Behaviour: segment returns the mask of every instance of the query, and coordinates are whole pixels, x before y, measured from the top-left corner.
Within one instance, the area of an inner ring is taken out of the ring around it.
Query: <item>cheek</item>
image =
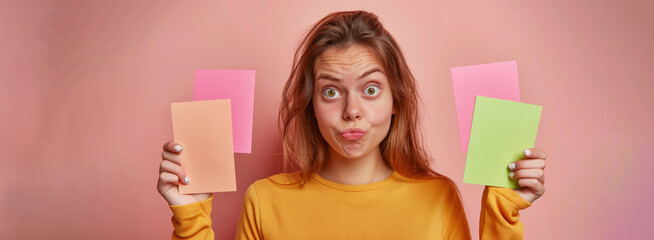
[[[369,112],[368,119],[369,123],[374,126],[381,127],[389,124],[392,116],[392,96],[385,96],[381,100],[383,100],[376,103],[378,104],[374,104]]]
[[[340,110],[336,104],[327,104],[318,100],[314,98],[313,105],[315,116],[319,126],[321,133],[327,127],[334,125],[338,122],[338,118],[340,113]]]

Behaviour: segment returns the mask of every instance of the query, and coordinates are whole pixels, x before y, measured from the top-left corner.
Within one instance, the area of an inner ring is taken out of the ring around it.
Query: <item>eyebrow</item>
[[[340,81],[342,80],[338,78],[325,73],[321,73],[317,78],[316,80],[323,79],[334,81]],[[380,69],[378,68],[374,68],[370,70],[361,75],[358,79],[361,79],[373,73],[378,72],[382,73],[384,72]]]

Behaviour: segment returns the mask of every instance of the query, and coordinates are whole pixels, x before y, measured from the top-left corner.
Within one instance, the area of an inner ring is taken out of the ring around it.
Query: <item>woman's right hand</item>
[[[180,194],[178,186],[180,184],[188,184],[185,180],[189,180],[181,166],[179,153],[181,153],[182,149],[181,145],[173,141],[170,141],[163,145],[162,160],[159,170],[159,176],[157,190],[170,205],[184,205],[208,199],[212,196],[212,193],[184,194]]]

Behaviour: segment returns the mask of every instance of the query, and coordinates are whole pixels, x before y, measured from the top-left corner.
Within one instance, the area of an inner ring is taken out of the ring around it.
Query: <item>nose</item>
[[[356,96],[350,95],[346,98],[346,100],[344,104],[343,119],[347,121],[352,121],[361,119],[362,116],[360,108],[359,100]]]

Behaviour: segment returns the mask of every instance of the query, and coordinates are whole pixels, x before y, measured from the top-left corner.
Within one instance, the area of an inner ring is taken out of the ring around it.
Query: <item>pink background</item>
[[[306,1],[273,2],[212,2],[164,1],[154,5],[149,1],[3,1],[0,5],[0,120],[2,149],[0,183],[0,233],[7,239],[167,239],[171,235],[170,210],[155,189],[162,144],[172,138],[170,103],[192,100],[194,69],[253,69],[257,71],[252,154],[236,154],[238,192],[215,194],[213,218],[217,239],[233,239],[242,196],[249,183],[274,173],[281,148],[275,121],[282,87],[290,71],[292,53],[306,28],[331,11],[365,9],[378,14],[388,30],[396,36],[420,85],[424,102],[424,133],[437,170],[455,179],[462,191],[473,238],[477,238],[482,186],[461,183],[466,155],[460,151],[450,67],[517,60],[522,101],[544,106],[536,147],[544,149],[549,153],[545,196],[521,213],[526,239],[626,239],[650,237],[654,190],[651,186],[653,163],[654,80],[651,68],[654,61],[654,4],[650,1],[554,1],[540,2],[510,1],[427,1],[420,3],[385,1],[310,3]]]

